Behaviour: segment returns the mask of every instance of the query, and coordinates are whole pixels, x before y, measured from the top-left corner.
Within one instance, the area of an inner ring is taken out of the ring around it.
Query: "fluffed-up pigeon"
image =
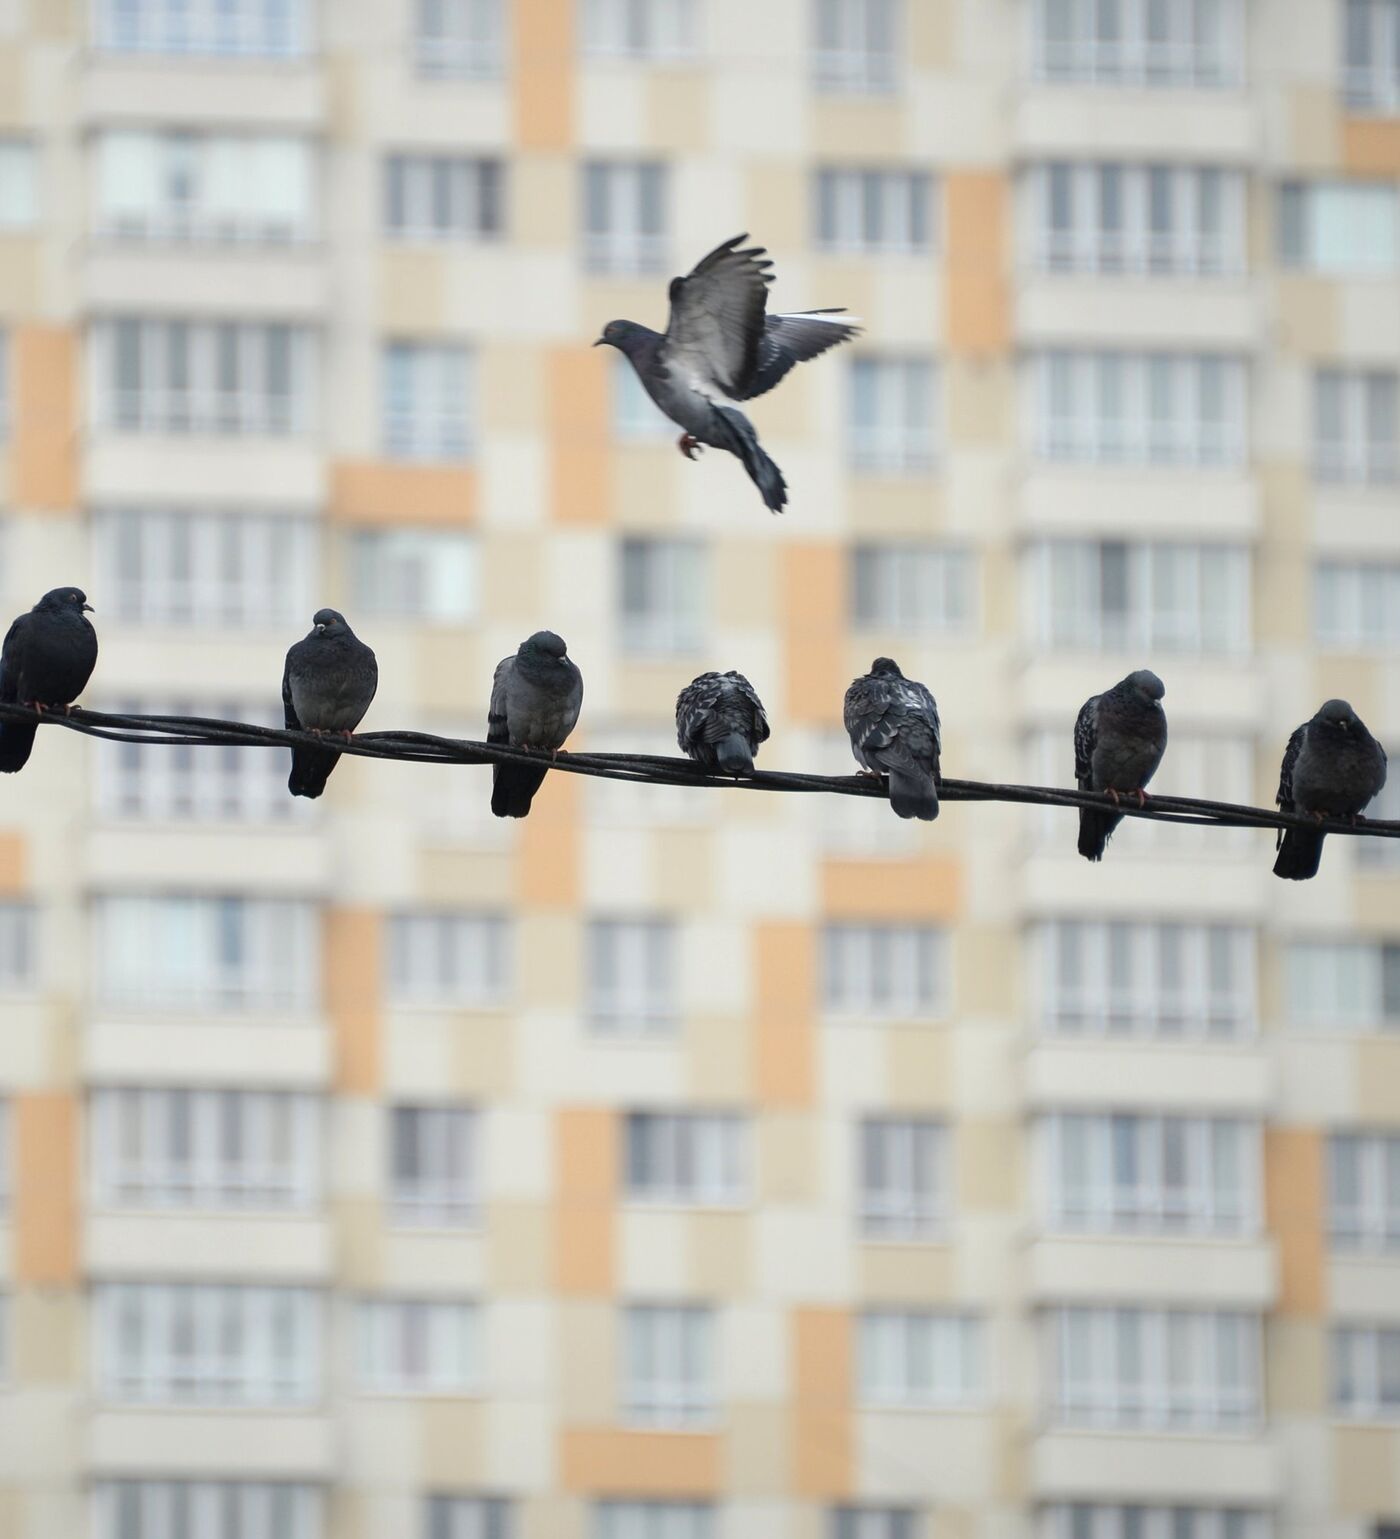
[[[734,403],[755,398],[770,390],[794,367],[859,334],[860,325],[838,308],[766,316],[767,287],[772,281],[771,263],[762,247],[739,248],[748,236],[742,233],[710,251],[687,276],[674,278],[669,286],[670,316],[664,335],[629,320],[610,320],[594,345],[613,345],[628,358],[647,392],[661,410],[684,430],[678,446],[689,459],[701,444],[724,449],[738,456],[772,512],[781,511],[787,500],[786,483],[779,469],[760,446],[754,426]]]
[[[1107,793],[1115,802],[1121,794],[1136,794],[1140,806],[1146,803],[1145,789],[1159,765],[1167,745],[1167,722],[1160,702],[1166,690],[1156,673],[1144,669],[1135,671],[1108,690],[1087,700],[1078,714],[1074,730],[1075,775],[1079,789]],[[1123,814],[1082,807],[1079,813],[1078,852],[1090,861],[1101,861],[1109,838],[1122,819]]]
[[[377,664],[374,651],[357,637],[341,613],[329,608],[315,612],[312,631],[287,652],[282,685],[286,729],[322,734],[339,734],[348,740],[368,709],[377,689]],[[293,747],[288,789],[293,796],[320,797],[340,755],[336,749]]]
[[[844,720],[855,759],[867,771],[888,777],[889,799],[894,812],[902,818],[937,819],[939,808],[941,733],[936,701],[927,687],[920,682],[906,679],[893,659],[876,657],[868,674],[851,682],[844,699]]]
[[[67,711],[89,681],[97,659],[98,645],[95,629],[85,615],[92,610],[80,588],[66,587],[48,591],[30,611],[15,618],[0,649],[0,702],[30,706],[38,710]],[[13,773],[22,768],[29,758],[35,738],[35,724],[9,721],[0,723],[0,772]]]
[[[732,670],[722,673],[710,671],[700,675],[681,691],[676,704],[677,741],[681,749],[709,773],[717,771],[738,777],[753,775],[753,760],[759,746],[769,737],[769,726],[762,703],[746,676]]]
[[[1291,734],[1284,754],[1276,800],[1281,808],[1299,814],[1320,817],[1358,817],[1386,783],[1387,759],[1383,748],[1345,700],[1328,699],[1311,719]],[[1280,831],[1274,874],[1288,880],[1309,880],[1319,869],[1325,833],[1309,829],[1291,828]]]
[[[560,749],[578,720],[583,694],[582,673],[568,656],[565,641],[552,631],[538,631],[521,644],[515,655],[502,659],[495,671],[488,715],[488,742],[553,751]],[[492,812],[498,817],[526,817],[530,811],[533,797],[545,777],[546,767],[498,762],[493,767]]]

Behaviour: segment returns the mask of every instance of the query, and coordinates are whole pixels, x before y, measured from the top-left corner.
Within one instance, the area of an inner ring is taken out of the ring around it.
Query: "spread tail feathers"
[[[1122,813],[1103,812],[1089,808],[1080,808],[1079,820],[1078,852],[1089,861],[1102,860],[1107,842],[1122,819]]]
[[[340,754],[330,750],[295,748],[292,752],[292,763],[287,787],[293,796],[316,798],[323,793],[328,778],[335,767]]]
[[[0,726],[0,773],[12,773],[22,769],[29,757],[35,740],[36,726],[31,723],[9,721]]]
[[[731,408],[716,406],[716,417],[725,425],[730,442],[727,447],[741,459],[748,473],[762,494],[766,506],[773,512],[781,512],[787,501],[787,487],[781,471],[761,447],[752,425],[743,414]]]
[[[547,769],[499,762],[493,766],[493,785],[491,809],[495,816],[522,818],[529,814],[534,796],[546,775]]]
[[[1306,829],[1289,828],[1284,831],[1273,870],[1276,876],[1290,880],[1305,880],[1314,877],[1318,872],[1325,834]]]
[[[718,743],[715,750],[717,762],[720,769],[729,774],[736,776],[749,776],[753,774],[753,762],[748,743],[740,733],[734,731]]]
[[[889,801],[895,813],[902,818],[916,818],[927,821],[936,819],[939,812],[937,787],[933,776],[927,772],[892,769],[888,771]]]

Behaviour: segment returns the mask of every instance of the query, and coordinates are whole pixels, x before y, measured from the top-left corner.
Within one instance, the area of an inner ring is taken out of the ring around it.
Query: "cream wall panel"
[[[1189,1490],[1195,1502],[1270,1506],[1283,1492],[1283,1474],[1274,1448],[1261,1437],[1218,1438],[1056,1431],[1039,1437],[1031,1452],[1030,1469],[1032,1494],[1039,1500],[1076,1499],[1091,1489],[1099,1500],[1151,1501]]]
[[[1068,344],[1078,347],[1207,347],[1214,351],[1252,352],[1264,339],[1263,320],[1253,288],[1246,280],[1124,280],[1107,283],[1101,279],[1078,279],[1025,275],[1017,295],[1017,331],[1024,346]]]
[[[1117,537],[1123,535],[1123,507],[1133,508],[1133,535],[1142,538],[1204,539],[1249,543],[1262,532],[1262,510],[1257,486],[1247,474],[1181,472],[1178,476],[1130,471],[1091,471],[1037,466],[1024,477],[1019,500],[1023,527],[1047,535]]]
[[[632,1298],[688,1301],[694,1289],[690,1268],[691,1257],[688,1236],[691,1215],[682,1211],[649,1210],[624,1204],[618,1213],[618,1295]]]
[[[864,1409],[855,1416],[857,1486],[866,1497],[908,1501],[912,1488],[922,1499],[942,1505],[980,1502],[991,1485],[996,1453],[995,1422],[977,1410],[894,1412]]]
[[[234,1276],[250,1280],[325,1281],[333,1270],[332,1233],[323,1216],[269,1217],[118,1213],[88,1211],[82,1239],[85,1269],[104,1278],[160,1276],[223,1279]]]
[[[1351,1320],[1400,1324],[1400,1260],[1392,1256],[1345,1255],[1334,1251],[1329,1269],[1328,1293],[1334,1317],[1340,1321]]]
[[[1024,1065],[1025,1097],[1032,1107],[1177,1107],[1209,1112],[1267,1115],[1278,1079],[1267,1047],[1192,1046],[1094,1042],[1082,1044],[1041,1039],[1030,1046]]]
[[[230,311],[230,295],[256,304],[258,318],[314,322],[322,318],[331,306],[330,272],[323,248],[318,245],[304,251],[271,249],[270,253],[237,251],[227,254],[218,248],[195,263],[180,248],[108,246],[98,244],[89,248],[82,280],[88,307],[94,311],[183,316],[226,316]]]
[[[324,1027],[314,1024],[275,1024],[263,1018],[238,1020],[198,1020],[153,1024],[99,1017],[87,1031],[83,1072],[95,1082],[190,1085],[264,1085],[280,1087],[322,1087],[329,1081],[331,1043]]]
[[[212,61],[186,60],[180,69],[171,69],[161,61],[117,57],[104,60],[98,55],[80,75],[76,110],[80,121],[93,125],[119,122],[189,124],[225,127],[229,122],[266,129],[314,129],[322,124],[327,102],[325,79],[316,64],[248,64],[233,72]]]
[[[1253,110],[1245,95],[1223,91],[1218,100],[1203,93],[1148,94],[1129,90],[1061,90],[1030,85],[1021,96],[1016,110],[1014,132],[1016,146],[1022,156],[1096,156],[1108,144],[1125,158],[1153,157],[1230,165],[1255,160],[1263,139]]]
[[[1045,1299],[1120,1301],[1126,1299],[1208,1307],[1270,1308],[1277,1296],[1276,1262],[1269,1242],[1133,1239],[1126,1237],[1039,1238],[1038,1239],[1030,1249],[1028,1283],[1034,1294]]]
[[[847,1227],[823,1210],[779,1210],[769,1212],[756,1234],[754,1247],[755,1291],[759,1296],[805,1305],[842,1304],[851,1299],[856,1275]]]
[[[80,1451],[71,1435],[72,1422],[77,1415],[80,1395],[75,1389],[44,1388],[6,1394],[0,1402],[0,1482],[55,1487],[72,1483],[78,1472]]]
[[[249,1478],[327,1479],[335,1467],[334,1426],[323,1414],[264,1411],[254,1416],[228,1411],[98,1409],[88,1424],[87,1465],[94,1475],[148,1474],[154,1466],[171,1476],[221,1472],[227,1468],[229,1447],[237,1446],[239,1470]]]
[[[295,831],[267,826],[241,829],[118,826],[95,830],[87,844],[86,877],[93,887],[109,892],[132,887],[165,891],[234,891],[297,896],[329,895],[333,852],[326,838],[313,828]]]
[[[89,502],[151,503],[161,501],[208,503],[213,488],[223,503],[299,511],[322,504],[326,493],[325,465],[315,444],[308,439],[285,441],[245,438],[207,438],[195,440],[154,435],[103,434],[87,439],[81,478]]]

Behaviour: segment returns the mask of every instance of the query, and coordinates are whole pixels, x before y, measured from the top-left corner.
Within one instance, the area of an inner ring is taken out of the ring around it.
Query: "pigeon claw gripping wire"
[[[687,432],[681,435],[677,442],[677,446],[681,454],[688,460],[695,461],[698,452],[703,452],[703,444],[689,433]]]

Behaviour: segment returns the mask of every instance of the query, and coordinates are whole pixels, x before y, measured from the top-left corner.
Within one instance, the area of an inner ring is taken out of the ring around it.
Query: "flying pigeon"
[[[753,775],[753,760],[759,746],[770,736],[764,707],[748,679],[734,670],[723,673],[705,672],[682,690],[676,704],[677,741],[681,749],[707,771],[719,771],[736,777]]]
[[[1116,803],[1120,794],[1136,794],[1140,806],[1146,803],[1146,787],[1161,762],[1167,742],[1167,722],[1160,703],[1166,689],[1157,674],[1145,669],[1133,672],[1110,689],[1085,701],[1074,727],[1075,774],[1079,789],[1107,793]],[[1101,861],[1109,838],[1123,818],[1120,813],[1080,807],[1078,852],[1090,861]]]
[[[1276,802],[1284,810],[1319,817],[1358,817],[1386,783],[1387,754],[1346,701],[1334,698],[1325,702],[1312,719],[1292,732],[1283,758]],[[1310,829],[1291,828],[1280,831],[1274,874],[1288,880],[1309,880],[1319,869],[1324,833]]]
[[[549,631],[538,631],[521,644],[515,655],[502,659],[495,671],[488,715],[488,742],[555,751],[563,745],[578,720],[584,690],[580,670],[567,655],[565,640]],[[498,762],[493,767],[492,812],[498,817],[526,817],[546,773],[546,767]]]
[[[936,700],[924,684],[906,679],[893,659],[876,657],[868,674],[852,682],[844,698],[844,720],[856,761],[867,771],[888,776],[890,804],[900,818],[937,819],[939,808],[941,733]]]
[[[338,734],[348,740],[366,713],[377,689],[377,663],[373,650],[357,638],[343,615],[332,609],[320,609],[313,617],[313,627],[306,637],[292,646],[286,656],[282,686],[286,729],[322,734]],[[340,755],[336,749],[293,747],[288,789],[293,796],[320,797]]]
[[[96,632],[85,614],[92,610],[80,588],[67,587],[50,590],[30,611],[15,618],[0,649],[0,702],[31,706],[38,711],[53,710],[67,712],[90,678],[98,656]],[[13,773],[22,768],[32,753],[36,724],[9,721],[0,724],[0,772]]]
[[[766,316],[767,287],[772,280],[771,261],[762,247],[739,248],[748,235],[742,233],[712,250],[685,278],[675,277],[669,286],[670,314],[665,335],[628,320],[610,320],[594,345],[610,344],[626,355],[655,405],[684,430],[677,446],[688,459],[704,444],[737,454],[772,512],[780,512],[788,499],[782,472],[763,450],[751,422],[733,403],[754,399],[771,389],[794,367],[859,334],[860,325],[838,308]]]

